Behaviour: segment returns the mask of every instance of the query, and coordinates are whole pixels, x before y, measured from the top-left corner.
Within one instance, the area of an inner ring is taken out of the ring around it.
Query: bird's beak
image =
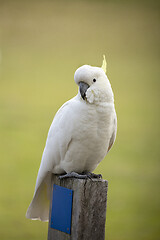
[[[79,85],[79,90],[81,95],[84,100],[85,100],[86,94],[87,89],[90,87],[87,83],[83,82],[80,82]]]

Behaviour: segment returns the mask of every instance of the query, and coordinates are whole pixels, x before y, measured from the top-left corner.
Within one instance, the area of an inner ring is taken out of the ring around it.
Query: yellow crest
[[[101,68],[103,69],[106,74],[107,65],[105,55],[103,55],[103,60]]]

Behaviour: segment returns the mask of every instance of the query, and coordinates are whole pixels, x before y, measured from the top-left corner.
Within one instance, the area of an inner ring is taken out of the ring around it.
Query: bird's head
[[[101,68],[99,67],[93,67],[88,65],[84,65],[78,68],[75,73],[74,78],[74,79],[76,83],[79,87],[79,92],[83,100],[85,100],[90,103],[92,104],[93,103],[97,104],[103,102],[113,102],[114,100],[112,89],[109,81],[105,73],[105,70],[104,63]]]

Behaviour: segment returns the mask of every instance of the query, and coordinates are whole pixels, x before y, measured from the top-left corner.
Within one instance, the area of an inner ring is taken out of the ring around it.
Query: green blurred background
[[[38,221],[31,221],[25,218],[25,213],[32,198],[37,174],[49,127],[56,112],[61,105],[77,93],[77,88],[73,78],[75,70],[83,64],[89,64],[95,66],[102,66],[102,54],[106,55],[108,66],[107,74],[114,89],[116,109],[118,117],[118,130],[116,142],[111,151],[95,171],[97,173],[102,173],[104,179],[109,180],[108,203],[106,229],[106,239],[113,240],[156,240],[160,239],[160,177],[159,168],[160,148],[159,144],[160,126],[159,82],[160,70],[160,6],[158,1],[81,1],[63,0],[53,1],[49,0],[25,1],[4,1],[0,0],[0,239],[7,240],[25,240],[29,239],[38,240],[47,238],[47,223],[42,223]]]

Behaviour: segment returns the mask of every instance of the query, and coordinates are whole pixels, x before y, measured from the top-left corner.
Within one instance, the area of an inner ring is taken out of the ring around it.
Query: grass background
[[[160,84],[159,80],[160,72],[160,6],[158,1],[80,1],[64,0],[54,1],[48,0],[22,1],[0,0],[0,227],[0,238],[4,240],[33,239],[47,239],[47,223],[25,219],[25,213],[33,194],[36,177],[39,166],[49,127],[56,112],[61,105],[77,93],[77,87],[74,81],[73,76],[76,69],[83,64],[88,64],[101,67],[103,53],[106,55],[108,66],[107,74],[114,89],[116,109],[118,117],[118,130],[116,142],[110,153],[96,169],[95,173],[102,173],[104,178],[109,181],[108,202],[106,230],[106,239],[113,240],[132,240],[136,239],[145,240],[158,240],[160,235],[160,191],[159,187],[160,181],[159,165],[160,153],[159,139],[160,129],[159,125],[160,117],[159,90]]]

